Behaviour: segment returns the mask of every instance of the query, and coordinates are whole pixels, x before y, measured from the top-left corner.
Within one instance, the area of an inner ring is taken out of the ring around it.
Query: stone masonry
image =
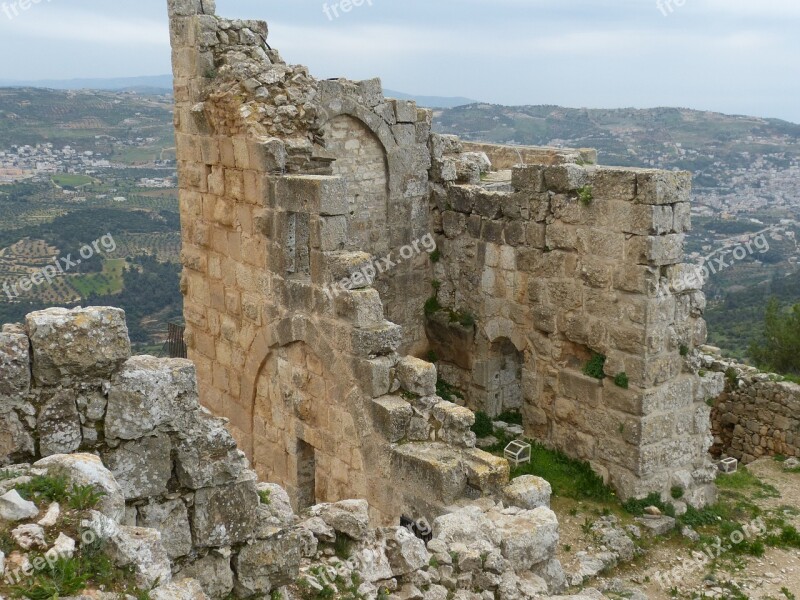
[[[690,174],[596,167],[596,152],[468,144],[431,133],[432,113],[410,102],[384,98],[380,81],[315,80],[305,67],[287,65],[269,44],[266,23],[218,18],[211,0],[168,0],[173,56],[184,273],[182,281],[189,353],[197,368],[201,402],[214,413],[229,418],[231,432],[260,475],[285,486],[296,508],[353,497],[367,498],[374,515],[392,523],[402,514],[437,516],[449,503],[493,494],[508,478],[508,464],[476,449],[470,429],[477,409],[495,415],[507,410],[521,410],[527,434],[588,462],[627,498],[680,485],[695,505],[714,500],[713,471],[706,452],[710,445],[708,391],[679,351],[705,342],[704,298],[699,288],[661,294],[682,272],[683,236],[689,225]],[[466,407],[445,402],[435,394],[438,377],[464,391]],[[581,370],[594,354],[605,356],[605,380],[589,378]],[[422,359],[432,350],[439,358],[438,368]],[[625,374],[628,388],[615,386],[613,378]]]
[[[550,598],[565,588],[565,574],[555,556],[559,538],[558,522],[549,505],[551,491],[548,483],[534,476],[521,477],[474,502],[463,498],[428,521],[416,521],[429,537],[426,542],[398,524],[375,528],[370,520],[369,506],[364,499],[317,504],[295,513],[286,490],[273,483],[260,483],[226,428],[226,420],[213,416],[199,404],[194,365],[188,360],[132,356],[123,311],[112,308],[52,309],[30,314],[23,325],[5,325],[0,334],[0,434],[0,528],[16,528],[0,552],[0,595],[9,594],[12,578],[37,558],[22,532],[31,534],[41,549],[52,547],[68,555],[83,549],[87,529],[103,540],[100,548],[118,567],[129,567],[139,586],[155,600],[198,600],[232,598],[308,598],[309,585],[328,586],[327,597],[397,600],[409,599],[530,600]],[[16,489],[37,476],[64,476],[72,484],[90,486],[101,494],[98,505],[81,519],[79,541],[63,535],[65,508],[55,504],[36,506],[20,497]],[[460,414],[439,402],[431,409],[453,447],[469,446],[466,432],[449,422]],[[399,376],[415,389],[429,384],[410,358],[398,366]],[[394,439],[406,438],[404,418],[392,418],[385,431]],[[411,410],[400,398],[381,400],[386,415],[395,416],[395,407]],[[92,589],[79,595],[114,600],[131,597]],[[296,345],[275,360],[301,366]],[[426,494],[458,494],[456,480]],[[576,600],[603,597],[587,589],[580,596],[557,596]],[[453,449],[449,456],[455,462],[465,460]],[[409,451],[405,456],[411,464],[416,455]],[[483,472],[475,468],[476,486]]]

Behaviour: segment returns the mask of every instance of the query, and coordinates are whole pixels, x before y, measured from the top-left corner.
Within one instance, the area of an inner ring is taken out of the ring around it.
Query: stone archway
[[[301,340],[272,350],[256,377],[253,419],[253,466],[261,478],[278,483],[286,488],[297,510],[322,502],[336,501],[351,497],[363,497],[367,491],[363,487],[363,463],[359,437],[355,422],[348,408],[348,391],[340,378],[333,375],[314,351]]]
[[[517,411],[522,409],[524,399],[522,381],[522,371],[524,363],[524,356],[508,338],[502,337],[493,342],[486,357],[478,362],[473,372],[476,400],[480,409],[493,417],[507,411]]]
[[[348,249],[366,251],[375,254],[385,254],[389,248],[389,238],[387,231],[389,204],[389,175],[386,151],[380,139],[359,119],[343,114],[332,119],[323,127],[327,151],[334,156],[333,174],[340,176],[346,181],[349,205],[348,224]]]

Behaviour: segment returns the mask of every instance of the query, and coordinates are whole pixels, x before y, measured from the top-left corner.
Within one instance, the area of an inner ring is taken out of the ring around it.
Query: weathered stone
[[[332,504],[320,504],[311,508],[309,512],[312,516],[319,517],[336,531],[344,534],[355,540],[362,540],[366,537],[369,527],[369,506],[365,500],[346,500]]]
[[[403,389],[420,396],[430,396],[436,394],[436,386],[437,376],[436,367],[431,363],[409,356],[401,359],[398,363],[396,369],[396,374]]]
[[[106,463],[120,485],[126,500],[157,496],[165,492],[168,482],[172,475],[171,445],[169,437],[165,435],[159,435],[121,444],[118,448],[108,451],[105,456]]]
[[[16,462],[16,459],[29,457],[33,455],[35,451],[34,441],[31,435],[19,418],[16,412],[11,411],[5,414],[0,414],[0,464],[6,464],[10,462]]]
[[[139,526],[158,530],[162,537],[161,541],[170,559],[174,559],[188,554],[192,549],[191,529],[185,504],[180,500],[172,500],[160,504],[152,503],[139,507]]]
[[[528,510],[532,510],[539,507],[545,507],[549,508],[552,489],[549,483],[542,478],[530,475],[525,475],[516,478],[507,486],[502,490],[506,501],[509,505],[516,506]]]
[[[124,312],[116,308],[101,308],[91,307],[70,310],[59,308],[53,308],[29,314],[26,318],[26,326],[33,353],[33,378],[41,385],[54,385],[64,380],[108,379],[130,355],[130,345]],[[68,339],[69,345],[63,342]]]
[[[31,374],[30,367],[29,342],[25,334],[0,332],[0,396],[10,396],[27,393],[30,385]]]
[[[0,519],[7,521],[18,521],[32,518],[37,516],[39,511],[34,503],[23,499],[16,490],[11,490],[0,497]]]
[[[190,421],[187,430],[179,432],[180,440],[176,449],[176,471],[181,484],[192,489],[226,484],[236,481],[245,467],[244,461],[240,455],[233,438],[219,419],[206,414],[198,414],[196,419]]]
[[[196,386],[194,365],[190,361],[179,359],[158,359],[147,356],[137,356],[128,360],[114,378],[109,392],[105,431],[108,438],[131,440],[151,435],[156,428],[161,427],[171,431],[180,430],[180,420],[199,408]]]
[[[116,521],[123,518],[125,506],[125,502],[122,490],[110,471],[106,468],[98,457],[90,454],[73,454],[71,455],[54,455],[41,460],[35,463],[33,467],[46,470],[50,476],[65,476],[71,484],[81,486],[91,486],[98,492],[103,492],[97,506],[97,511]]]
[[[196,491],[192,510],[193,540],[196,547],[214,547],[225,546],[244,542],[254,532],[259,502],[255,482],[251,480],[245,480],[238,483],[218,488],[204,488]]]
[[[220,600],[230,594],[234,587],[234,576],[231,566],[231,559],[213,552],[195,561],[182,569],[174,576],[178,583],[186,578],[196,580],[212,600]]]
[[[398,442],[405,438],[407,433],[407,429],[414,412],[412,407],[409,403],[398,396],[386,396],[373,400],[373,415],[379,429],[390,443]]]
[[[301,557],[301,538],[298,532],[293,530],[285,530],[266,540],[259,540],[243,547],[234,560],[236,575],[235,588],[238,595],[245,597],[256,595],[267,594],[273,589],[293,583],[298,576]]]
[[[200,582],[193,579],[183,579],[183,580],[162,585],[149,592],[149,596],[151,600],[208,600],[203,588],[200,584]]]
[[[47,402],[39,414],[37,425],[37,430],[39,434],[41,456],[49,456],[55,454],[67,454],[75,451],[80,447],[82,440],[82,428],[74,393],[66,390],[59,390]]]
[[[395,576],[402,576],[426,567],[429,563],[431,557],[426,548],[424,542],[404,527],[382,529],[382,533],[386,542],[388,560]]]

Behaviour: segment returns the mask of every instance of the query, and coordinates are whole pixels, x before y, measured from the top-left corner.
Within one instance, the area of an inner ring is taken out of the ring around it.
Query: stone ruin
[[[226,428],[227,422],[200,406],[194,365],[188,360],[132,356],[123,311],[113,308],[53,309],[29,314],[24,324],[3,326],[0,341],[0,531],[10,531],[14,549],[4,536],[0,553],[0,598],[26,571],[37,570],[35,552],[48,549],[68,558],[84,547],[87,530],[103,540],[103,550],[117,566],[130,568],[140,589],[149,591],[151,600],[219,600],[232,597],[306,600],[315,591],[337,588],[348,600],[511,600],[548,598],[565,587],[565,575],[557,558],[558,521],[549,507],[551,489],[543,479],[526,476],[501,489],[498,497],[463,503],[431,521],[425,541],[402,526],[372,527],[367,501],[360,499],[318,504],[296,514],[287,493],[275,483],[260,483]],[[54,504],[39,508],[19,496],[17,489],[36,476],[62,476],[103,493],[96,508],[84,515],[78,540],[63,534],[65,508]],[[123,600],[132,596],[89,589],[81,597]],[[587,591],[573,600],[602,597],[599,592]],[[346,547],[348,557],[335,558]]]
[[[454,502],[492,495],[508,481],[508,464],[475,448],[473,410],[495,416],[508,410],[521,412],[526,435],[587,462],[626,499],[682,487],[687,501],[699,507],[715,499],[708,399],[720,393],[722,377],[701,378],[686,356],[705,341],[704,297],[696,283],[684,285],[683,236],[690,227],[690,177],[689,173],[598,166],[595,151],[501,146],[465,142],[431,132],[432,112],[409,101],[384,98],[380,81],[315,80],[306,67],[288,65],[268,43],[267,23],[217,17],[211,0],[169,0],[176,108],[175,118],[182,224],[185,311],[189,356],[196,364],[202,405],[230,420],[231,432],[261,477],[285,486],[296,508],[353,497],[368,499],[374,519],[395,524],[400,516],[435,518]],[[463,392],[457,405],[436,396],[438,378]],[[583,374],[591,358],[605,357],[603,380]]]

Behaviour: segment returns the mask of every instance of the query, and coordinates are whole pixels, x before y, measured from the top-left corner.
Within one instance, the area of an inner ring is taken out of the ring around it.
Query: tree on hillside
[[[763,369],[789,375],[800,375],[800,304],[794,305],[788,314],[782,311],[780,304],[776,298],[771,298],[765,311],[764,330],[760,340],[751,344],[749,354],[758,366]]]

